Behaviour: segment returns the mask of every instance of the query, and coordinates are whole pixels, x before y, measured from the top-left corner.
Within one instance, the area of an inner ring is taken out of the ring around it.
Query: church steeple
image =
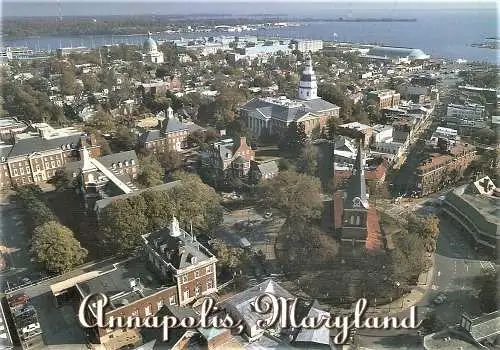
[[[305,64],[304,69],[301,76],[299,87],[299,99],[305,100],[309,100],[318,98],[317,93],[317,85],[315,73],[312,66],[312,62],[311,57],[307,55]]]
[[[364,160],[363,153],[361,145],[361,141],[359,141],[358,146],[358,151],[356,159],[353,170],[352,177],[350,178],[348,187],[344,202],[344,208],[361,208],[367,209],[369,208],[368,197],[366,187],[364,172]]]

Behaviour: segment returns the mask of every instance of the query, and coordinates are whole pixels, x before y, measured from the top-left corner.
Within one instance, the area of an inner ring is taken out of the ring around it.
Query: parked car
[[[273,214],[271,213],[273,212],[267,212],[264,214],[264,218],[267,219],[271,218]]]
[[[9,298],[9,305],[12,307],[17,307],[26,304],[26,303],[29,299],[29,298],[26,294],[22,293],[18,294],[17,294]]]
[[[243,237],[241,238],[240,239],[239,244],[241,248],[249,248],[251,247],[251,243],[249,242],[247,238]]]

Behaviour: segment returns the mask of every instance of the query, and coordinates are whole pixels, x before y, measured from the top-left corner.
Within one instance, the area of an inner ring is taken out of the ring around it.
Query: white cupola
[[[181,233],[180,230],[179,223],[175,216],[174,216],[170,225],[170,236],[175,237],[179,237]]]
[[[317,83],[315,74],[312,65],[312,61],[309,55],[306,58],[306,62],[301,77],[299,85],[299,99],[304,100],[309,100],[318,98],[317,93]]]

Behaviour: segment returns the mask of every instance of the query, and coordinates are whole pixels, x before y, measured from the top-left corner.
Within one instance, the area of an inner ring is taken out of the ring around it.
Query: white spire
[[[168,105],[167,112],[167,117],[168,119],[172,119],[174,117],[173,110],[170,105],[169,107]]]
[[[87,171],[94,170],[96,169],[94,165],[91,163],[91,159],[88,151],[84,145],[82,151],[82,156],[83,162],[82,171]]]

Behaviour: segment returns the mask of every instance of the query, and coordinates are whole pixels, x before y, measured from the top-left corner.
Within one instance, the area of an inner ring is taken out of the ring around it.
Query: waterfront
[[[485,61],[491,63],[498,63],[498,50],[471,46],[471,44],[484,41],[488,37],[496,35],[497,31],[497,20],[495,11],[477,11],[473,12],[463,11],[417,11],[410,14],[418,20],[414,22],[334,22],[330,21],[320,22],[306,22],[299,26],[259,28],[255,31],[232,32],[228,33],[215,32],[191,33],[187,32],[170,34],[164,33],[154,35],[155,39],[177,39],[181,37],[188,38],[219,35],[252,35],[304,39],[334,40],[334,33],[338,41],[362,43],[377,43],[389,46],[394,46],[418,48],[434,57],[453,59],[461,58],[470,61]],[[147,36],[143,35],[66,37],[51,37],[29,38],[4,42],[10,46],[27,46],[37,51],[53,50],[59,47],[81,46],[92,47],[98,47],[107,44],[127,43],[132,44],[141,44]]]

